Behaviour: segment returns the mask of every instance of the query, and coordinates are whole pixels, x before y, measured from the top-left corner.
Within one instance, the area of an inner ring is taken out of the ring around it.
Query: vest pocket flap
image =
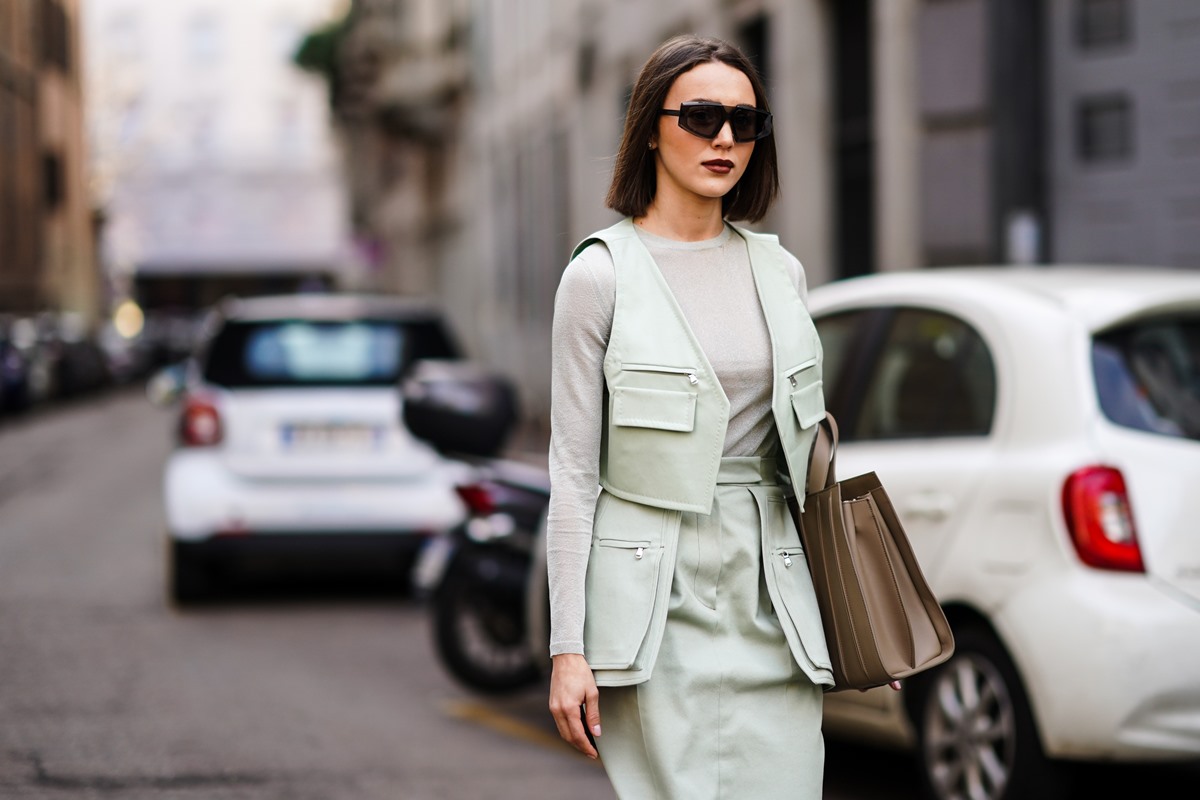
[[[617,387],[613,394],[613,423],[621,426],[651,428],[673,431],[690,432],[694,427],[696,403],[696,395],[688,392],[637,387]]]
[[[801,428],[809,428],[817,424],[825,415],[825,408],[823,394],[823,381],[819,380],[812,383],[805,385],[791,393],[791,402]]]

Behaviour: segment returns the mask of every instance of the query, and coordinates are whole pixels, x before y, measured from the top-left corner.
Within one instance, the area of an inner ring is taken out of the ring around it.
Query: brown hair
[[[741,71],[748,77],[753,88],[757,107],[769,110],[764,87],[756,69],[743,53],[731,44],[719,39],[686,34],[671,38],[659,46],[642,67],[633,86],[622,137],[606,202],[608,207],[626,216],[640,217],[644,215],[657,193],[654,153],[648,146],[655,134],[665,98],[677,77],[700,64],[717,61]],[[779,193],[779,181],[776,149],[773,135],[757,141],[745,172],[734,188],[722,198],[722,214],[726,219],[757,222],[764,216]]]

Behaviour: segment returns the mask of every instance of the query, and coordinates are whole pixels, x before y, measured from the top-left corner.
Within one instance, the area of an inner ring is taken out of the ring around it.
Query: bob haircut
[[[656,195],[656,168],[654,152],[647,146],[656,136],[662,107],[669,90],[678,76],[703,63],[720,62],[739,70],[747,76],[753,88],[757,108],[770,111],[762,82],[753,65],[739,49],[720,39],[684,34],[670,39],[659,46],[642,67],[633,86],[622,137],[606,202],[608,207],[626,216],[639,217],[644,215]],[[763,218],[779,193],[778,166],[774,135],[755,141],[753,152],[745,172],[734,188],[722,198],[722,216],[728,219],[756,222]]]

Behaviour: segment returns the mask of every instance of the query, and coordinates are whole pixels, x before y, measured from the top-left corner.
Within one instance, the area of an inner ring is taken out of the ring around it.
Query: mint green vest
[[[710,513],[728,424],[729,403],[714,372],[659,269],[628,218],[589,237],[577,246],[574,256],[596,240],[606,244],[615,264],[616,302],[604,369],[608,393],[599,464],[601,486],[617,497],[666,509]],[[803,486],[817,422],[825,416],[821,374],[822,352],[816,329],[787,271],[786,258],[776,236],[733,228],[747,243],[754,280],[770,334],[773,354],[773,412],[792,486]]]
[[[607,390],[599,470],[602,491],[598,499],[586,580],[585,654],[600,686],[634,685],[650,678],[665,626],[682,512],[711,513],[728,421],[729,403],[713,370],[655,262],[639,238],[630,219],[626,219],[580,242],[574,256],[596,240],[607,245],[615,265],[616,301],[604,367]],[[773,347],[772,409],[792,486],[803,487],[817,422],[824,417],[821,346],[814,325],[788,273],[785,255],[776,237],[734,228],[747,244],[754,279]],[[796,661],[815,684],[832,686],[828,652],[808,569],[784,569],[778,557],[767,558],[777,543],[764,542],[764,566],[768,571],[768,589]],[[781,503],[774,513],[786,514]]]

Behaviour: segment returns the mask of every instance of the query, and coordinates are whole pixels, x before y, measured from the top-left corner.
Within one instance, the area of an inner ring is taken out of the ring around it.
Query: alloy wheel
[[[994,664],[975,653],[968,653],[954,659],[934,677],[924,704],[922,754],[931,787],[940,800],[998,800],[1004,796],[1013,772],[1017,748],[1017,728],[1015,707],[1004,677]]]

